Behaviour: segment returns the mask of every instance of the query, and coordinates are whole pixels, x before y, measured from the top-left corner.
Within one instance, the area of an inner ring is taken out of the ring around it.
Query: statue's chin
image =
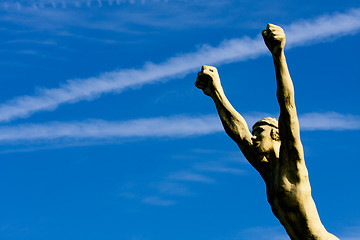
[[[258,154],[262,154],[265,155],[266,153],[267,152],[263,150],[265,149],[263,149],[259,146],[255,146],[255,150]]]

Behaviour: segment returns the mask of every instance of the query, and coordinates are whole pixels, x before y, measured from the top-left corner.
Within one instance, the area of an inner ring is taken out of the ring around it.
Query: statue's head
[[[268,153],[272,151],[278,151],[280,144],[280,139],[278,126],[278,122],[275,118],[267,117],[260,120],[253,125],[252,129],[253,138],[252,136],[253,145],[259,153]]]

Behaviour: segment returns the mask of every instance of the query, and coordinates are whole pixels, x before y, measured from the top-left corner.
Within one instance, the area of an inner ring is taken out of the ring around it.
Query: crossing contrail
[[[154,1],[146,0],[5,0],[0,3],[0,8],[7,10],[13,10],[15,9],[20,10],[24,7],[40,8],[57,8],[78,7],[92,7],[115,6],[119,6],[123,4],[145,4]],[[169,1],[163,0],[159,0],[156,2],[167,2]]]
[[[114,138],[124,140],[138,138],[181,138],[193,136],[199,136],[223,132],[223,128],[218,115],[195,116],[176,116],[138,119],[123,121],[113,121],[95,120],[64,122],[53,122],[38,124],[22,124],[14,126],[0,126],[0,142],[35,141],[45,141],[57,139],[109,139]],[[326,113],[308,113],[299,116],[300,125],[302,131],[327,131],[360,130],[360,116],[346,115],[332,112]],[[270,116],[263,112],[262,114],[244,114],[244,117],[250,126],[262,117]]]
[[[114,92],[119,93],[124,90],[141,86],[145,84],[152,84],[178,78],[194,72],[198,71],[203,64],[216,65],[248,60],[268,53],[260,35],[253,38],[246,37],[223,41],[216,47],[205,45],[198,49],[198,51],[179,55],[172,57],[161,63],[146,63],[141,69],[128,69],[104,73],[97,76],[85,79],[75,79],[67,81],[58,87],[54,88],[41,89],[34,95],[28,95],[16,97],[0,105],[0,122],[5,122],[20,118],[25,118],[37,112],[56,109],[59,105],[69,103],[75,103],[82,100],[86,100],[98,98],[103,94]],[[296,22],[284,27],[287,37],[288,47],[292,48],[306,44],[311,44],[331,38],[332,39],[343,36],[357,33],[360,29],[360,9],[353,9],[345,13],[339,13],[331,15],[321,16],[312,20]]]

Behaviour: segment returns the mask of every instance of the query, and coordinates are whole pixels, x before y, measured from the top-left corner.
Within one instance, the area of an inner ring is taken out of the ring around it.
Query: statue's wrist
[[[220,88],[216,88],[212,91],[211,96],[214,100],[217,99],[222,99],[224,95],[223,89],[222,88],[218,89]]]
[[[280,49],[275,50],[272,54],[273,56],[273,58],[279,58],[283,56],[284,56],[284,49],[282,48]]]

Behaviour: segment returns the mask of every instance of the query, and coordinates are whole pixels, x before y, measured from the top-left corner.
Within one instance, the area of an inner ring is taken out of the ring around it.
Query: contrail
[[[123,140],[137,138],[181,138],[193,136],[199,136],[223,132],[223,128],[218,115],[204,115],[199,117],[181,116],[176,116],[138,119],[125,121],[115,121],[93,120],[78,122],[53,122],[42,124],[24,124],[13,126],[4,126],[0,127],[0,143],[5,143],[21,141],[45,141],[57,139],[108,139],[115,138]],[[304,114],[299,117],[300,125],[302,131],[327,131],[360,130],[360,116],[346,115],[332,112],[327,113],[310,113]],[[269,115],[265,113],[260,114],[249,114],[244,116],[250,126],[258,120]]]
[[[39,111],[49,110],[57,108],[60,104],[73,103],[83,100],[93,99],[98,97],[102,94],[113,92],[120,92],[126,89],[138,87],[144,84],[151,84],[181,77],[199,70],[201,65],[205,64],[216,65],[251,59],[268,53],[260,35],[254,38],[244,37],[240,39],[233,39],[224,41],[215,47],[205,45],[195,52],[179,55],[171,58],[159,64],[149,63],[145,64],[141,69],[129,69],[104,73],[96,77],[85,79],[80,79],[70,80],[57,88],[39,90],[37,94],[17,97],[1,105],[0,106],[0,122],[10,121],[17,118],[23,118]],[[357,33],[360,29],[360,9],[353,9],[345,13],[338,13],[332,15],[322,16],[312,20],[296,22],[288,26],[284,27],[287,35],[288,47],[295,47],[307,44],[311,44],[328,39],[329,37],[334,38]]]
[[[21,10],[22,7],[45,8],[58,8],[77,7],[88,7],[119,6],[122,4],[144,4],[150,1],[142,0],[5,0],[0,3],[0,8],[7,10],[12,10],[14,9]],[[167,3],[167,0],[158,1],[161,2]]]
[[[217,132],[223,130],[219,118],[213,114],[209,116],[193,117],[180,116],[152,118],[150,119],[138,119],[119,122],[112,122],[100,120],[91,120],[80,122],[54,122],[43,124],[26,124],[8,127],[9,126],[0,127],[0,142],[17,141],[45,140],[60,139],[95,139],[118,138],[161,137],[184,137],[200,135],[204,135]]]

